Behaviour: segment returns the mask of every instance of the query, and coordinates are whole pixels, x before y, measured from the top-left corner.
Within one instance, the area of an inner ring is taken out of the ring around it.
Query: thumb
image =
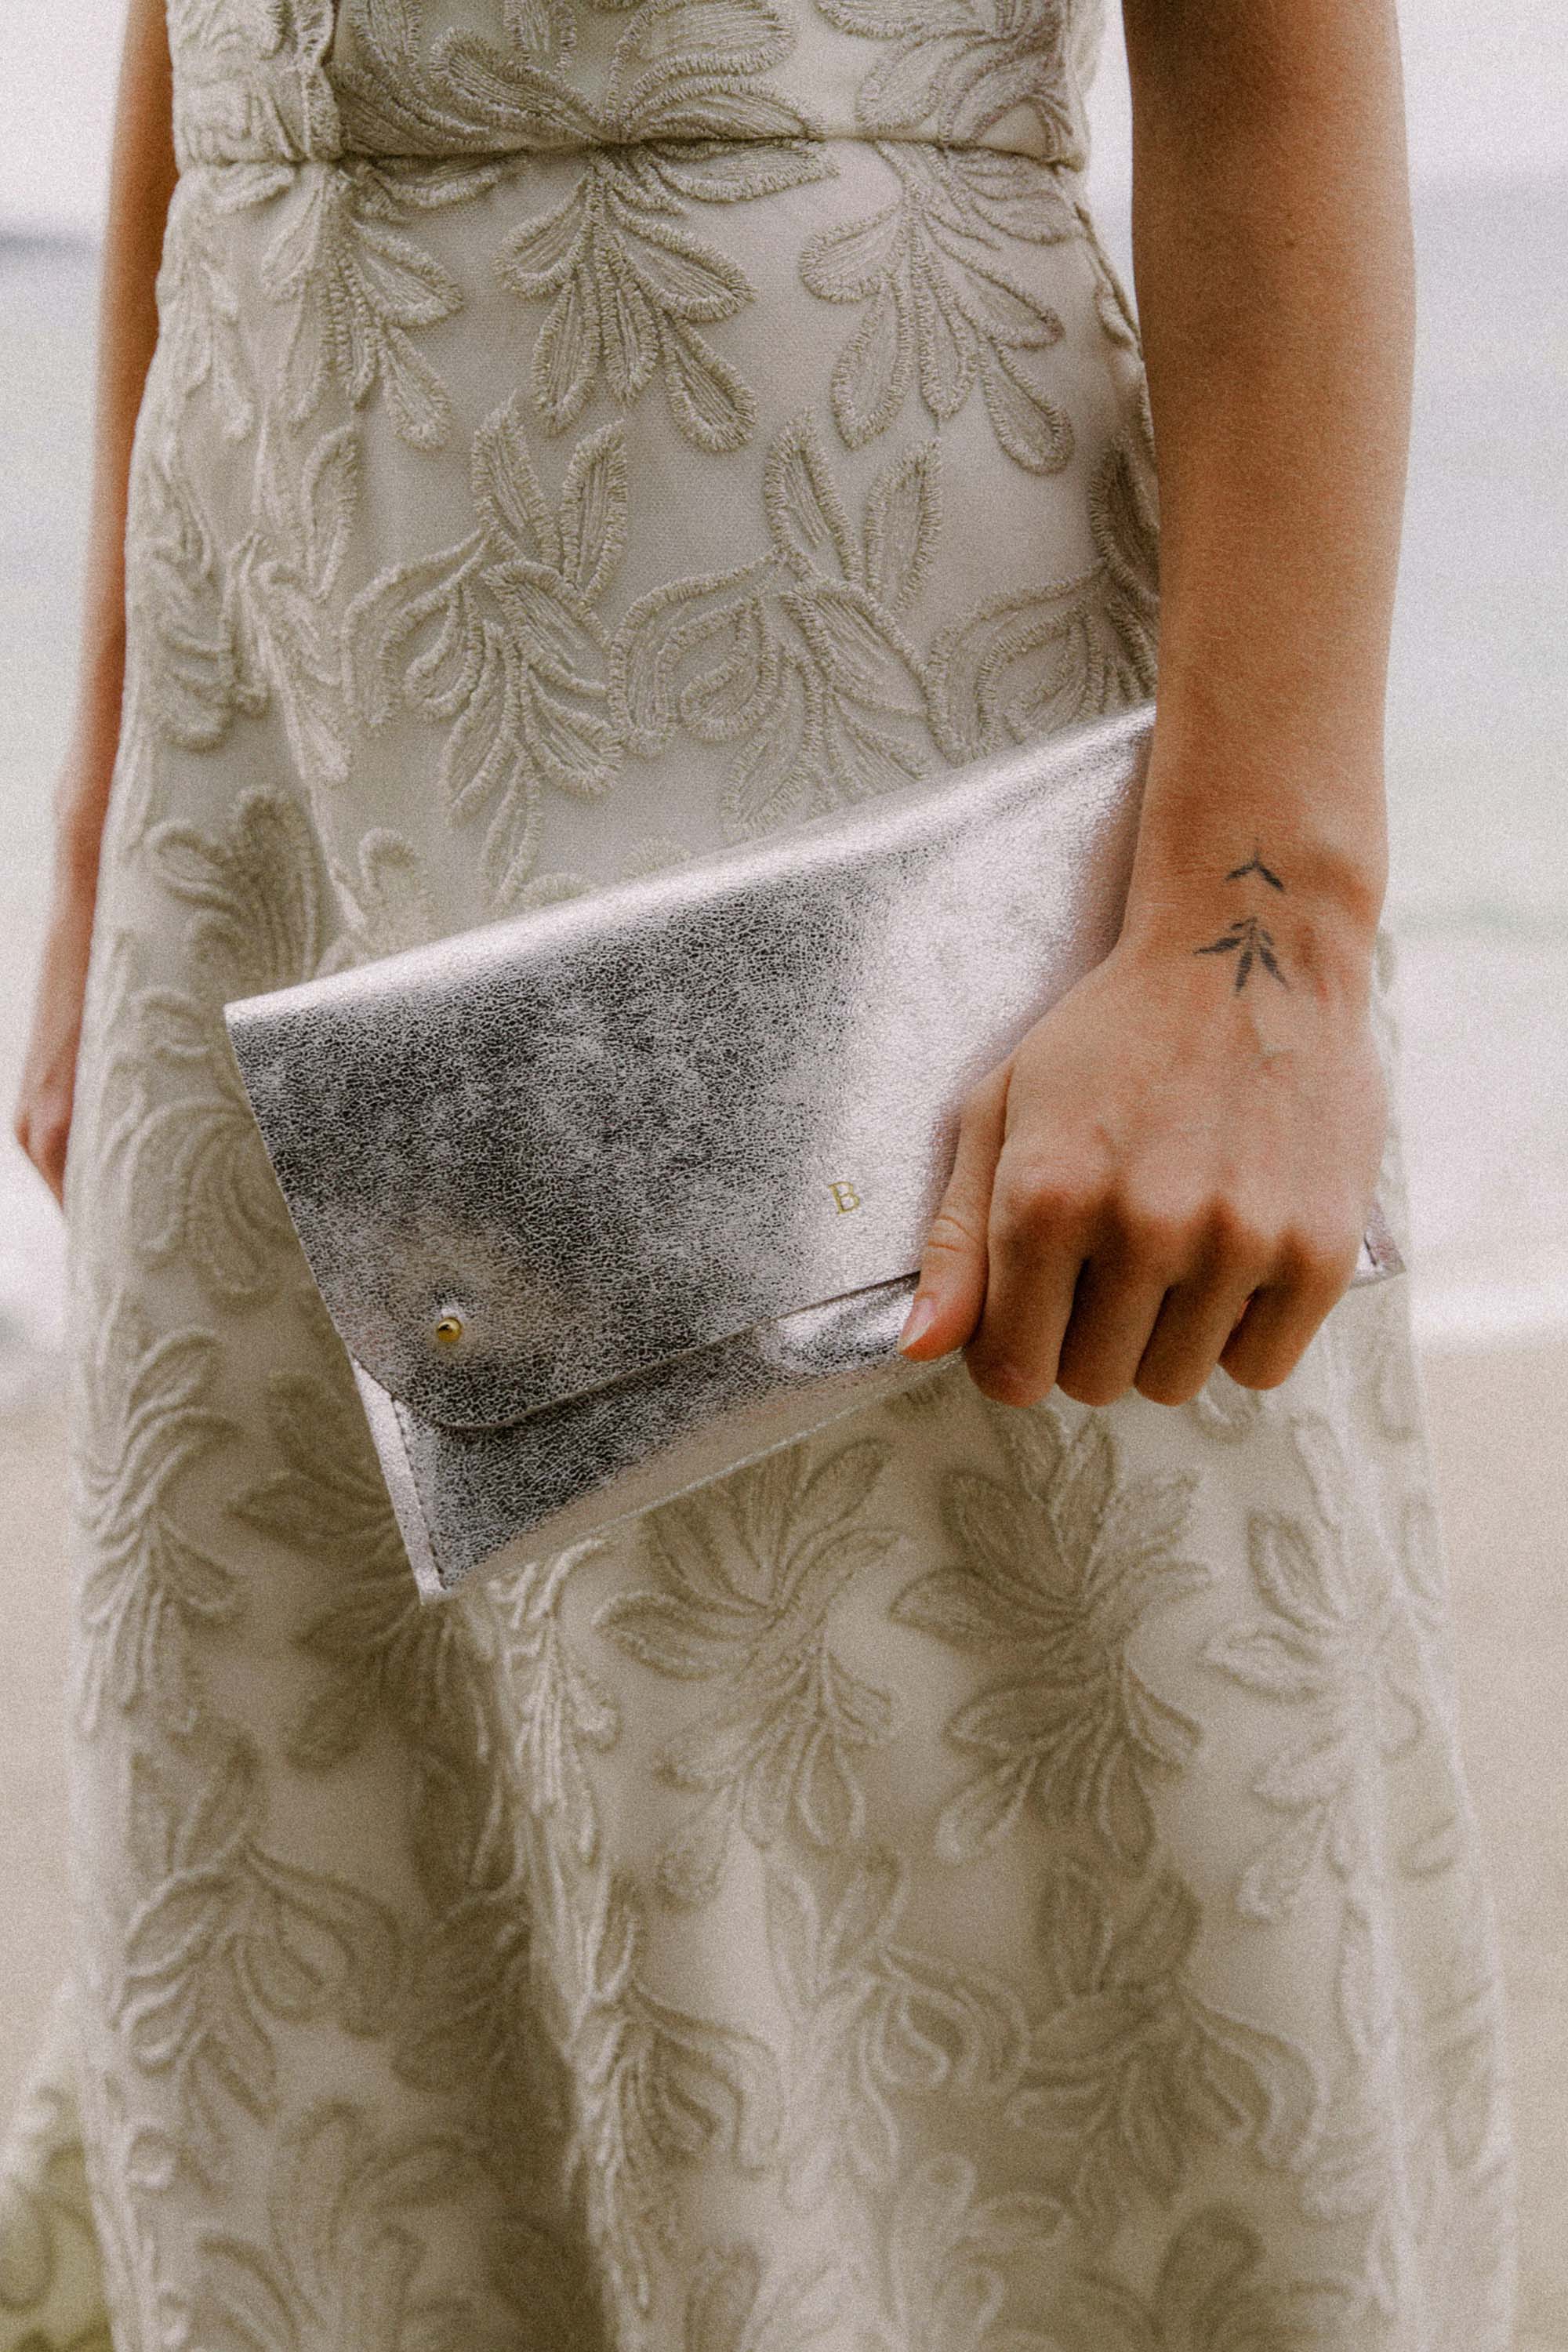
[[[953,1168],[927,1234],[917,1286],[899,1342],[900,1351],[918,1360],[932,1360],[963,1345],[978,1324],[984,1300],[987,1275],[986,1237],[994,1171],[1004,1138],[1008,1072],[1005,1066],[989,1074],[966,1098],[961,1117]]]

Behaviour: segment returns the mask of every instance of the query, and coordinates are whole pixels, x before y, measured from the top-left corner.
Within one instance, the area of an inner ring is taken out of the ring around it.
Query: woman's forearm
[[[1131,906],[1131,919],[1163,933],[1244,911],[1230,874],[1256,852],[1287,888],[1260,884],[1262,902],[1310,963],[1369,953],[1386,877],[1382,723],[1408,431],[1414,305],[1400,68],[1392,0],[1124,0],[1134,109],[1134,257],[1158,465],[1162,522],[1158,716]]]
[[[83,571],[84,584],[79,682],[71,751],[61,771],[58,818],[61,858],[88,880],[95,872],[118,732],[124,669],[124,539],[131,445],[157,331],[155,288],[168,205],[177,174],[172,135],[170,65],[163,0],[131,0],[119,79],[99,300],[93,470]]]

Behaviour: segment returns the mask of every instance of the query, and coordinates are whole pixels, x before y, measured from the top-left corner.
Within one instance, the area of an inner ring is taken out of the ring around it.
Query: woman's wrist
[[[1260,760],[1244,771],[1238,762],[1208,762],[1201,772],[1160,763],[1157,745],[1145,793],[1121,934],[1130,944],[1209,957],[1239,992],[1261,979],[1278,992],[1303,983],[1314,993],[1365,998],[1386,889],[1387,856],[1382,761],[1366,757],[1316,761],[1301,777]]]
[[[1382,881],[1311,850],[1298,838],[1277,848],[1262,831],[1237,824],[1227,841],[1187,844],[1179,858],[1162,858],[1141,841],[1120,937],[1124,950],[1144,957],[1191,961],[1194,981],[1206,968],[1219,995],[1248,996],[1254,1003],[1303,1000],[1362,1010],[1369,998],[1383,898]]]

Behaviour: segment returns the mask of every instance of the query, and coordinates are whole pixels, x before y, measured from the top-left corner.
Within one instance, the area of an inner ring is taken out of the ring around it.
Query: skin
[[[960,1349],[985,1395],[1022,1405],[1059,1388],[1092,1406],[1135,1390],[1170,1405],[1192,1397],[1218,1361],[1238,1382],[1265,1389],[1285,1379],[1349,1280],[1375,1184],[1385,1109],[1369,1021],[1372,958],[1386,873],[1382,725],[1409,416],[1414,299],[1400,73],[1392,0],[1123,0],[1134,103],[1134,257],[1160,473],[1162,594],[1157,719],[1131,887],[1120,943],[974,1090],[964,1106],[952,1179],[931,1225],[903,1346],[921,1360]],[[101,299],[97,437],[79,709],[60,780],[54,905],[15,1131],[53,1192],[62,1190],[99,856],[123,687],[124,498],[132,435],[157,326],[153,290],[174,172],[163,0],[131,0],[118,103]],[[1273,972],[1255,954],[1241,986],[1241,944],[1222,945],[1248,917],[1268,927]]]
[[[103,824],[120,731],[125,651],[124,559],[127,485],[132,434],[157,332],[154,285],[176,169],[172,131],[172,86],[163,0],[130,0],[117,95],[98,323],[94,467],[84,568],[85,591],[76,711],[56,786],[56,825],[51,901],[27,1051],[13,1124],[16,1139],[57,1199],[62,1196]]]

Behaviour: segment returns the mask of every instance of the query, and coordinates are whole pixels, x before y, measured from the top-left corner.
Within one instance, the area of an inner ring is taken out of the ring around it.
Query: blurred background
[[[1458,1596],[1460,1675],[1474,1792],[1490,1840],[1506,1946],[1527,2188],[1523,2352],[1568,2352],[1568,1828],[1561,1725],[1568,1658],[1568,799],[1563,770],[1568,734],[1568,12],[1558,0],[1405,0],[1402,11],[1420,274],[1418,384],[1388,728],[1394,851],[1390,913],[1399,945],[1405,1124],[1415,1247],[1412,1293]],[[64,1637],[58,1371],[63,1242],[55,1208],[8,1139],[46,899],[51,790],[69,721],[89,467],[96,278],[122,0],[7,0],[0,15],[0,1503],[7,1634],[0,1677],[0,2126],[61,1965],[66,1929],[60,1687]],[[1130,284],[1128,99],[1114,0],[1096,90],[1091,188],[1108,239]]]

